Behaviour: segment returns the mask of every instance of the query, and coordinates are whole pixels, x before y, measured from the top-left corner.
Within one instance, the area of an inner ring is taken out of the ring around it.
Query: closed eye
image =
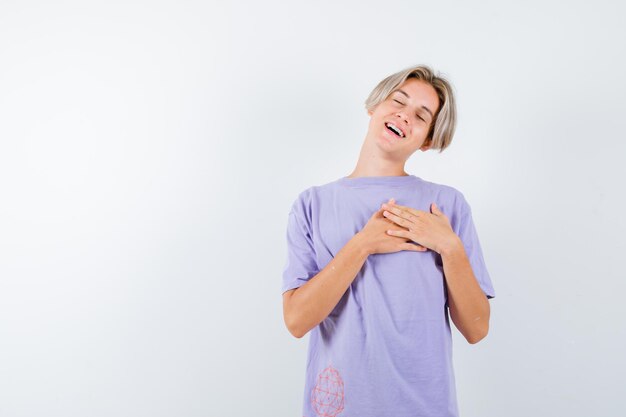
[[[393,99],[393,101],[398,103],[402,105],[403,105],[405,104],[400,101],[396,99]],[[425,122],[425,118],[424,120],[421,116],[418,115],[420,114],[416,114],[416,116],[420,119]]]

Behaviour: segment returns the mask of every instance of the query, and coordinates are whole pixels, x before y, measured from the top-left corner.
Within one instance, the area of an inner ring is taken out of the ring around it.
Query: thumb
[[[436,204],[436,203],[433,202],[431,205],[431,212],[434,214],[439,215],[443,213],[441,212]]]
[[[395,199],[393,198],[389,198],[386,203],[387,204],[395,204]],[[382,210],[382,203],[380,207]],[[385,204],[384,202],[383,204]]]

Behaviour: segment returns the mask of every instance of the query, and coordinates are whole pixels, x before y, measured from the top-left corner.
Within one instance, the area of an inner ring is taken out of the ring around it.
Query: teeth
[[[392,123],[386,123],[386,126],[389,127],[397,133],[400,137],[404,137],[404,135],[400,129]]]

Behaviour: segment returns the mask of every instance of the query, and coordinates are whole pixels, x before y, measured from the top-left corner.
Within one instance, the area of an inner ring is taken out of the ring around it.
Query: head
[[[428,66],[421,65],[408,68],[391,75],[382,80],[372,91],[365,102],[366,109],[371,118],[368,135],[372,135],[386,146],[398,144],[407,158],[416,150],[438,149],[440,153],[451,143],[456,126],[456,108],[454,94],[451,84],[439,74],[435,75]],[[397,137],[387,127],[387,122],[391,122],[403,131],[404,137]]]

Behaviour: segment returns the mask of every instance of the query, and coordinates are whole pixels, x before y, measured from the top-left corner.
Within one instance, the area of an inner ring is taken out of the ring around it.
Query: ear
[[[370,110],[367,110],[367,114],[370,116],[374,113]]]
[[[431,148],[432,144],[432,140],[429,138],[430,139],[426,139],[422,146],[420,148],[423,152],[426,151]]]

